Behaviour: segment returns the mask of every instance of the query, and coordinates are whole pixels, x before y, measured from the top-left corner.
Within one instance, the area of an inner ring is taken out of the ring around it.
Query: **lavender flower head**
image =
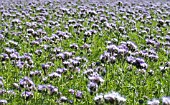
[[[33,97],[33,93],[28,91],[24,91],[21,95],[25,100],[28,100]]]

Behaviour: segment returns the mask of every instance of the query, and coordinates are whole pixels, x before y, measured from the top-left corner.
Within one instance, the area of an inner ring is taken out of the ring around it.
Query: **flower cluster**
[[[119,94],[119,93],[113,91],[105,94],[100,94],[96,96],[95,96],[94,100],[97,105],[99,104],[106,103],[114,104],[118,105],[116,104],[121,105],[122,105],[126,103],[126,99]]]

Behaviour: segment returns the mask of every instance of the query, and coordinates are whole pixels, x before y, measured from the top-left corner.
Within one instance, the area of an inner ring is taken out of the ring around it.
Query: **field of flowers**
[[[0,1],[0,105],[71,105],[157,105],[170,105],[170,1],[156,2],[148,0],[138,1],[132,1],[128,0],[127,2],[108,0],[107,2],[101,1],[88,2],[88,0],[69,1],[51,0],[36,0],[22,1],[18,0],[6,1]]]

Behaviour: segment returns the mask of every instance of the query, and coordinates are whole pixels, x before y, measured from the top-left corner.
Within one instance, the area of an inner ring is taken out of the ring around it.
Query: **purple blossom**
[[[28,91],[24,91],[21,95],[25,100],[28,100],[33,97],[33,93]]]
[[[98,84],[93,82],[89,82],[87,86],[88,87],[88,91],[92,94],[93,92],[97,91],[98,87]]]
[[[7,105],[8,101],[7,103],[7,100],[1,99],[0,101],[0,105]]]
[[[89,76],[89,80],[95,83],[99,84],[104,82],[103,78],[98,75],[93,75],[95,76]]]
[[[51,78],[50,79],[56,78],[60,78],[61,76],[62,75],[55,72],[52,73],[47,76]]]
[[[20,86],[27,89],[34,89],[35,87],[35,85],[33,81],[28,77],[25,77],[21,79],[19,83]]]
[[[136,60],[133,56],[129,56],[128,58],[127,56],[127,62],[133,64],[137,61]]]
[[[31,77],[36,76],[41,76],[42,75],[41,71],[35,70],[37,71],[30,71],[30,75]]]
[[[107,46],[108,52],[112,53],[113,52],[118,52],[118,47],[115,45],[109,45]]]
[[[78,90],[76,93],[76,98],[81,99],[83,98],[83,93],[82,92]]]
[[[162,104],[165,105],[169,105],[170,103],[170,97],[162,97]]]
[[[47,86],[45,85],[38,85],[38,88],[37,88],[39,92],[46,92],[47,90]]]
[[[71,89],[69,89],[69,93],[73,94],[74,95],[75,94],[75,90]]]
[[[50,65],[48,64],[42,64],[41,66],[44,71],[45,76],[47,73],[48,68],[49,70]]]
[[[1,34],[0,35],[0,41],[2,41],[5,37]]]
[[[165,38],[166,40],[170,42],[170,35],[166,35]]]
[[[59,102],[67,102],[68,100],[65,96],[61,96],[59,100],[61,101]]]

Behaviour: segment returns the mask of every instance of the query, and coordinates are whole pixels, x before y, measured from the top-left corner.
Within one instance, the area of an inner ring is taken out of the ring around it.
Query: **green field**
[[[27,1],[13,0],[11,1],[1,1],[0,4],[0,105],[87,105],[170,105],[170,1],[157,2],[144,0],[138,1],[129,0],[126,2],[112,0],[104,1],[97,1],[91,2],[87,0],[69,1],[55,0],[39,1]]]

